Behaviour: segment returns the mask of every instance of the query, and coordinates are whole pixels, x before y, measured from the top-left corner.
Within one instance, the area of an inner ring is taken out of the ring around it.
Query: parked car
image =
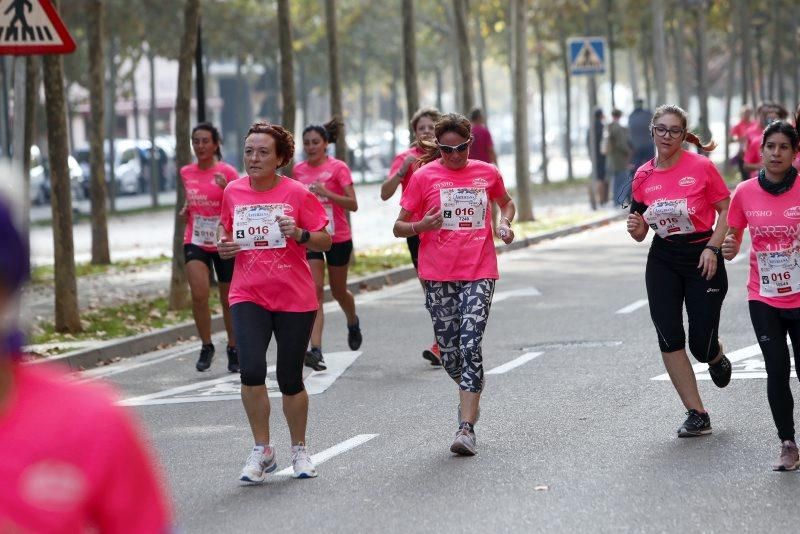
[[[51,193],[50,176],[50,169],[48,160],[42,155],[41,151],[37,145],[32,145],[30,150],[31,154],[31,159],[29,175],[30,181],[30,200],[32,204],[41,205],[49,202]],[[72,197],[73,200],[80,200],[86,197],[84,188],[86,180],[82,167],[76,159],[71,154],[68,158],[68,164]]]
[[[150,140],[115,139],[114,146],[114,171],[117,189],[117,194],[135,194],[148,192],[150,188]],[[170,180],[168,153],[157,139],[156,144],[158,156],[159,190],[163,191],[174,187],[174,175]],[[90,176],[89,154],[90,148],[85,146],[76,150],[76,157],[81,163],[87,176]],[[108,140],[105,144],[106,156],[106,181],[110,184],[110,153]]]

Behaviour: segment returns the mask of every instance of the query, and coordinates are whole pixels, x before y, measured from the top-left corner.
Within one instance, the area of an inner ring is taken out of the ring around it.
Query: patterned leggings
[[[442,364],[449,375],[463,390],[479,394],[484,386],[481,342],[488,318],[496,280],[490,279],[481,279],[476,281],[454,282],[425,281],[426,307],[431,314],[435,335],[441,351]]]

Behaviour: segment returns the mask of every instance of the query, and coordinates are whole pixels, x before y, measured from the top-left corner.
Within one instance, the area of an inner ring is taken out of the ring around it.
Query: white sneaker
[[[255,446],[250,454],[240,475],[239,480],[248,483],[259,484],[264,482],[266,478],[266,474],[273,472],[277,468],[274,447],[270,446],[265,447],[261,446]]]
[[[292,464],[294,472],[294,478],[312,478],[317,477],[317,471],[311,459],[308,454],[304,444],[291,446],[292,460]]]

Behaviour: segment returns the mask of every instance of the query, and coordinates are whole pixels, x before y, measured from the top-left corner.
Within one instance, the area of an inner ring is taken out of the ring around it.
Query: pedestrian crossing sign
[[[50,0],[0,0],[0,55],[31,55],[64,54],[73,52],[76,47],[75,43],[55,9]]]
[[[570,56],[570,71],[572,75],[597,74],[601,74],[605,72],[606,68],[606,39],[599,37],[577,37],[568,39],[568,48]]]

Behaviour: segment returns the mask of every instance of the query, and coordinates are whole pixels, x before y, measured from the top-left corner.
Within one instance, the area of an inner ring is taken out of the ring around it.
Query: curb
[[[134,336],[110,341],[88,349],[82,349],[51,358],[36,360],[31,363],[52,362],[64,365],[76,372],[110,360],[130,357],[154,350],[160,345],[170,344],[187,339],[196,334],[196,328],[193,321]],[[498,254],[519,250],[545,241],[560,238],[603,226],[627,218],[627,213],[601,217],[594,220],[539,234],[514,242],[509,245],[497,245],[496,250]],[[416,272],[412,265],[398,267],[352,280],[348,284],[348,288],[355,294],[373,291],[416,278]],[[212,316],[212,332],[218,332],[224,329],[222,314]],[[332,301],[329,287],[325,288],[324,302]]]

